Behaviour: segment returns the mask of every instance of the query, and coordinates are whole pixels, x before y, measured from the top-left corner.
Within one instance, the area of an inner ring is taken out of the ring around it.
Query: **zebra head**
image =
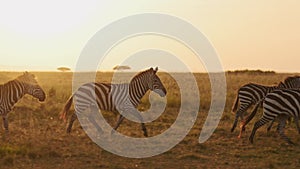
[[[151,91],[153,91],[158,94],[162,97],[164,97],[167,93],[167,92],[159,77],[156,74],[158,70],[158,67],[154,68],[156,69],[150,68],[150,70],[151,74],[149,80],[148,86]]]
[[[31,95],[36,98],[40,101],[44,101],[46,97],[45,93],[41,87],[39,85],[34,75],[27,72],[25,72],[22,76],[18,77],[18,80],[24,85],[25,93]]]

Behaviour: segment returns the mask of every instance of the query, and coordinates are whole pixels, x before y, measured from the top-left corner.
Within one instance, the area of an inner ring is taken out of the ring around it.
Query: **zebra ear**
[[[154,73],[155,75],[158,70],[158,67],[156,67],[154,71]]]

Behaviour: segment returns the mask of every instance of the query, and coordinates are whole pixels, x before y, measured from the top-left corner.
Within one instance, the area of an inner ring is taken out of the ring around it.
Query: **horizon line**
[[[225,70],[220,72],[216,72],[198,71],[191,71],[193,72],[185,71],[170,71],[166,72],[164,71],[160,72],[159,70],[159,73],[256,73],[254,72],[261,73],[271,73],[269,74],[276,73],[280,73],[285,74],[283,73],[292,74],[300,74],[300,72],[281,72],[270,70],[252,69],[237,69],[235,70]],[[0,73],[7,72],[15,73],[28,72],[33,72],[44,73],[42,72],[49,73],[75,73],[74,71],[68,71],[50,70],[1,70],[0,68]],[[77,71],[76,73],[88,73],[97,72],[112,73],[116,72],[121,73],[135,73],[140,71],[138,70],[126,70],[122,71],[114,70],[99,70],[95,71]]]

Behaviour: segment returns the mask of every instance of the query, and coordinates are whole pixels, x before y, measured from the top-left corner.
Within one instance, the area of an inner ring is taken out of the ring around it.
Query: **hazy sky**
[[[23,1],[9,0],[11,1],[0,1],[0,70],[54,70],[60,66],[75,67],[77,59],[88,40],[99,30],[110,23],[126,16],[147,12],[163,13],[178,17],[190,23],[203,32],[216,49],[225,70],[244,69],[251,69],[274,70],[280,72],[300,72],[300,1],[294,0],[240,0],[180,0],[166,1],[156,0],[142,1],[138,0],[124,1],[119,0],[101,1],[81,1],[67,0],[61,1],[55,0],[47,1],[29,0]],[[194,54],[179,43],[171,39],[148,35],[129,39],[116,46],[107,56],[99,67],[104,70],[111,70],[113,66],[124,63],[124,58],[137,52],[151,48],[167,51],[177,56],[179,60],[184,60],[193,71],[203,71],[203,65],[189,57]],[[129,65],[133,67],[140,67],[137,65]]]

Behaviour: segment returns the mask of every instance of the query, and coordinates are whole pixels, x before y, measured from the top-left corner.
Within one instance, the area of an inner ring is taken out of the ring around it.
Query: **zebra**
[[[280,137],[290,144],[294,144],[284,133],[285,124],[288,117],[293,117],[299,134],[300,134],[300,130],[298,122],[300,113],[300,90],[298,89],[278,89],[278,90],[271,91],[273,92],[267,94],[263,102],[263,114],[261,118],[255,123],[249,139],[250,142],[253,143],[253,139],[256,132],[258,128],[259,128],[270,121],[271,121],[277,118],[279,119],[279,124],[277,130],[280,135]],[[256,105],[253,112],[255,114],[259,106],[260,105]]]
[[[67,114],[71,106],[74,98],[75,111],[71,117],[69,121],[68,126],[66,132],[70,134],[73,123],[77,118],[77,116],[83,114],[81,113],[94,104],[97,105],[100,110],[104,110],[113,112],[117,112],[122,111],[126,113],[136,113],[136,108],[140,102],[141,99],[146,93],[149,90],[153,91],[157,93],[163,98],[167,93],[166,89],[157,75],[158,68],[156,67],[155,69],[151,68],[147,70],[141,72],[134,76],[129,83],[118,84],[104,83],[94,83],[94,82],[85,84],[78,88],[76,92],[69,98],[64,107],[61,113],[60,118],[66,120]],[[148,137],[147,131],[141,115],[138,113],[134,114],[140,119],[143,132],[144,136]],[[124,115],[120,114],[117,122],[114,128],[116,130],[124,119]],[[89,121],[97,127],[98,131],[102,129],[98,125],[93,117],[88,117]]]
[[[289,88],[287,89],[292,88],[300,88],[300,76],[289,76],[291,77],[287,77],[284,81],[282,84],[282,82],[278,85],[280,89],[281,88]]]
[[[19,76],[15,79],[7,82],[7,83],[0,85],[0,114],[2,117],[3,121],[3,125],[5,129],[5,132],[8,133],[8,121],[7,117],[8,113],[12,110],[13,106],[25,95],[27,94],[31,95],[36,98],[41,102],[43,102],[46,98],[46,97],[45,93],[36,80],[34,75],[27,72],[26,72]]]
[[[288,88],[295,89],[299,89],[300,87],[300,76],[292,76],[294,77],[289,77],[284,80],[284,82],[280,82],[276,89],[290,89]],[[245,131],[245,126],[252,120],[256,113],[256,111],[253,111],[246,119],[241,122],[240,128],[240,132],[238,138],[241,138],[242,133]],[[267,131],[271,131],[270,130],[275,120],[273,120],[270,124],[267,129]],[[289,117],[286,119],[289,121],[291,121],[291,118]],[[257,102],[263,103],[262,102],[264,98]]]
[[[264,98],[266,94],[276,89],[285,88],[300,88],[300,76],[293,76],[285,79],[284,82],[280,82],[277,86],[266,86],[258,84],[253,83],[249,83],[241,87],[238,91],[238,95],[237,95],[235,103],[232,109],[232,112],[236,112],[234,122],[231,130],[232,133],[236,127],[238,122],[238,118],[242,118],[240,119],[243,120],[243,116],[246,111],[250,108],[250,106],[254,105],[259,102]],[[244,122],[241,126],[242,130],[239,135],[239,139],[241,136],[242,131],[245,130],[245,124],[243,127]],[[252,119],[246,118],[249,119],[245,121],[247,121],[247,123]]]

